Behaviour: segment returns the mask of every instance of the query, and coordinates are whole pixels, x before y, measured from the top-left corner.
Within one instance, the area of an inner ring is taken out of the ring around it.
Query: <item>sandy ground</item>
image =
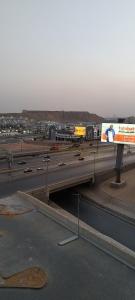
[[[21,143],[5,144],[1,144],[0,147],[0,149],[5,150],[11,151],[14,152],[18,152],[33,151],[48,150],[49,148],[49,146],[45,145],[37,145],[39,144],[27,143],[23,142]]]

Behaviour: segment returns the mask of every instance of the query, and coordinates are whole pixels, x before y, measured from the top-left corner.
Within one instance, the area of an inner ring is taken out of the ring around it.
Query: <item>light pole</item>
[[[95,157],[96,151],[92,151],[92,152],[89,153],[92,154],[93,154],[93,171],[95,177]],[[90,159],[90,161],[91,161],[91,160]]]
[[[95,183],[95,161],[96,163],[95,157],[96,151],[93,151],[89,153],[92,154],[93,154],[93,160],[92,158],[93,164],[93,179],[92,183]],[[91,158],[90,160],[90,177],[91,175]]]
[[[46,165],[45,179],[45,193],[48,204],[49,202],[49,197],[48,184],[48,164],[50,160],[51,159],[44,159],[43,161]]]
[[[20,139],[20,150],[22,153],[23,148],[22,150],[23,147],[22,146],[23,141],[24,140]]]
[[[80,226],[79,228],[80,223],[79,225],[80,219],[80,197],[81,197],[79,193],[75,194],[72,195],[76,197],[77,197],[77,236],[79,239],[80,230]]]
[[[94,177],[95,175],[95,156],[96,152],[95,151],[93,152],[94,156]]]
[[[80,213],[80,195],[78,192],[77,194],[73,194],[73,196],[77,197],[77,234],[74,235],[64,240],[59,242],[58,245],[60,246],[64,246],[69,243],[71,243],[71,242],[76,240],[79,239],[80,233],[79,219]]]

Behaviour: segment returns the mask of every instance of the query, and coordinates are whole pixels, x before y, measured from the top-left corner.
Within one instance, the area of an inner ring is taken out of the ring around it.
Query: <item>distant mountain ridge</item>
[[[104,118],[96,114],[90,113],[86,111],[44,111],[24,110],[20,113],[0,113],[0,117],[2,116],[9,117],[13,116],[14,117],[22,117],[30,119],[34,119],[36,121],[52,121],[62,123],[75,123],[88,122],[92,122],[98,124],[102,123],[104,120]]]
[[[36,120],[40,120],[53,121],[62,123],[69,122],[95,122],[96,124],[100,123],[104,121],[104,118],[95,114],[87,112],[88,111],[35,111],[23,110],[22,115],[27,116],[25,117],[31,118]]]

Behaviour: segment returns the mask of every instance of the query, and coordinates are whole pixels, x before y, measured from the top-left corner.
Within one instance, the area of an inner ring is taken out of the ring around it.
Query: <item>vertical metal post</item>
[[[22,151],[22,138],[20,142],[21,146],[21,153]]]
[[[80,194],[77,194],[77,215],[78,221],[77,225],[78,223],[77,230],[77,235],[79,239],[80,231],[79,223],[80,219]]]
[[[79,239],[80,233],[79,219],[80,211],[80,194],[78,193],[76,194],[72,194],[75,196],[77,196],[77,234],[74,235],[58,243],[59,246],[64,246],[69,243],[71,243],[71,242],[76,240]]]
[[[124,144],[118,144],[117,149],[116,165],[116,183],[120,183],[121,181],[121,171],[122,167],[123,157]]]
[[[97,154],[98,152],[99,146],[99,142],[97,138]]]
[[[116,170],[116,183],[121,183],[121,173],[123,158],[124,144],[117,144],[117,149],[116,164],[115,168]],[[119,119],[118,120],[119,123],[124,123],[124,120],[126,120],[121,118]]]
[[[46,198],[49,204],[49,198],[48,185],[48,164],[50,160],[51,159],[47,159],[42,161],[46,163],[46,168],[45,172],[46,170],[45,175],[45,190]]]
[[[94,177],[95,175],[95,154],[96,152],[94,150]]]
[[[46,193],[47,195],[48,187],[48,159],[46,162]]]

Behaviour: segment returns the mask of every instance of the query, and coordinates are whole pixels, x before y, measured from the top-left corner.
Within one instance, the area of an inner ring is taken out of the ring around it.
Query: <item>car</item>
[[[38,166],[37,171],[42,170],[43,170],[43,167],[39,167]]]
[[[17,164],[21,165],[26,164],[26,161],[21,161],[17,162]]]
[[[84,157],[79,157],[78,160],[84,160]]]
[[[80,147],[80,143],[76,143],[72,144],[72,147],[77,147],[75,148]]]
[[[25,170],[24,168],[24,173],[32,172],[32,169],[30,168],[26,168]]]
[[[57,151],[59,150],[59,145],[54,145],[50,147],[50,150],[54,151],[52,150]]]
[[[44,157],[44,159],[50,159],[50,155],[46,154]]]
[[[51,160],[48,158],[44,158],[42,161],[42,162],[47,163],[49,163]]]
[[[81,155],[81,153],[79,152],[77,153],[75,153],[74,156],[78,156],[77,157]]]
[[[63,166],[67,164],[63,162],[61,162],[57,164],[59,165],[57,166]]]

